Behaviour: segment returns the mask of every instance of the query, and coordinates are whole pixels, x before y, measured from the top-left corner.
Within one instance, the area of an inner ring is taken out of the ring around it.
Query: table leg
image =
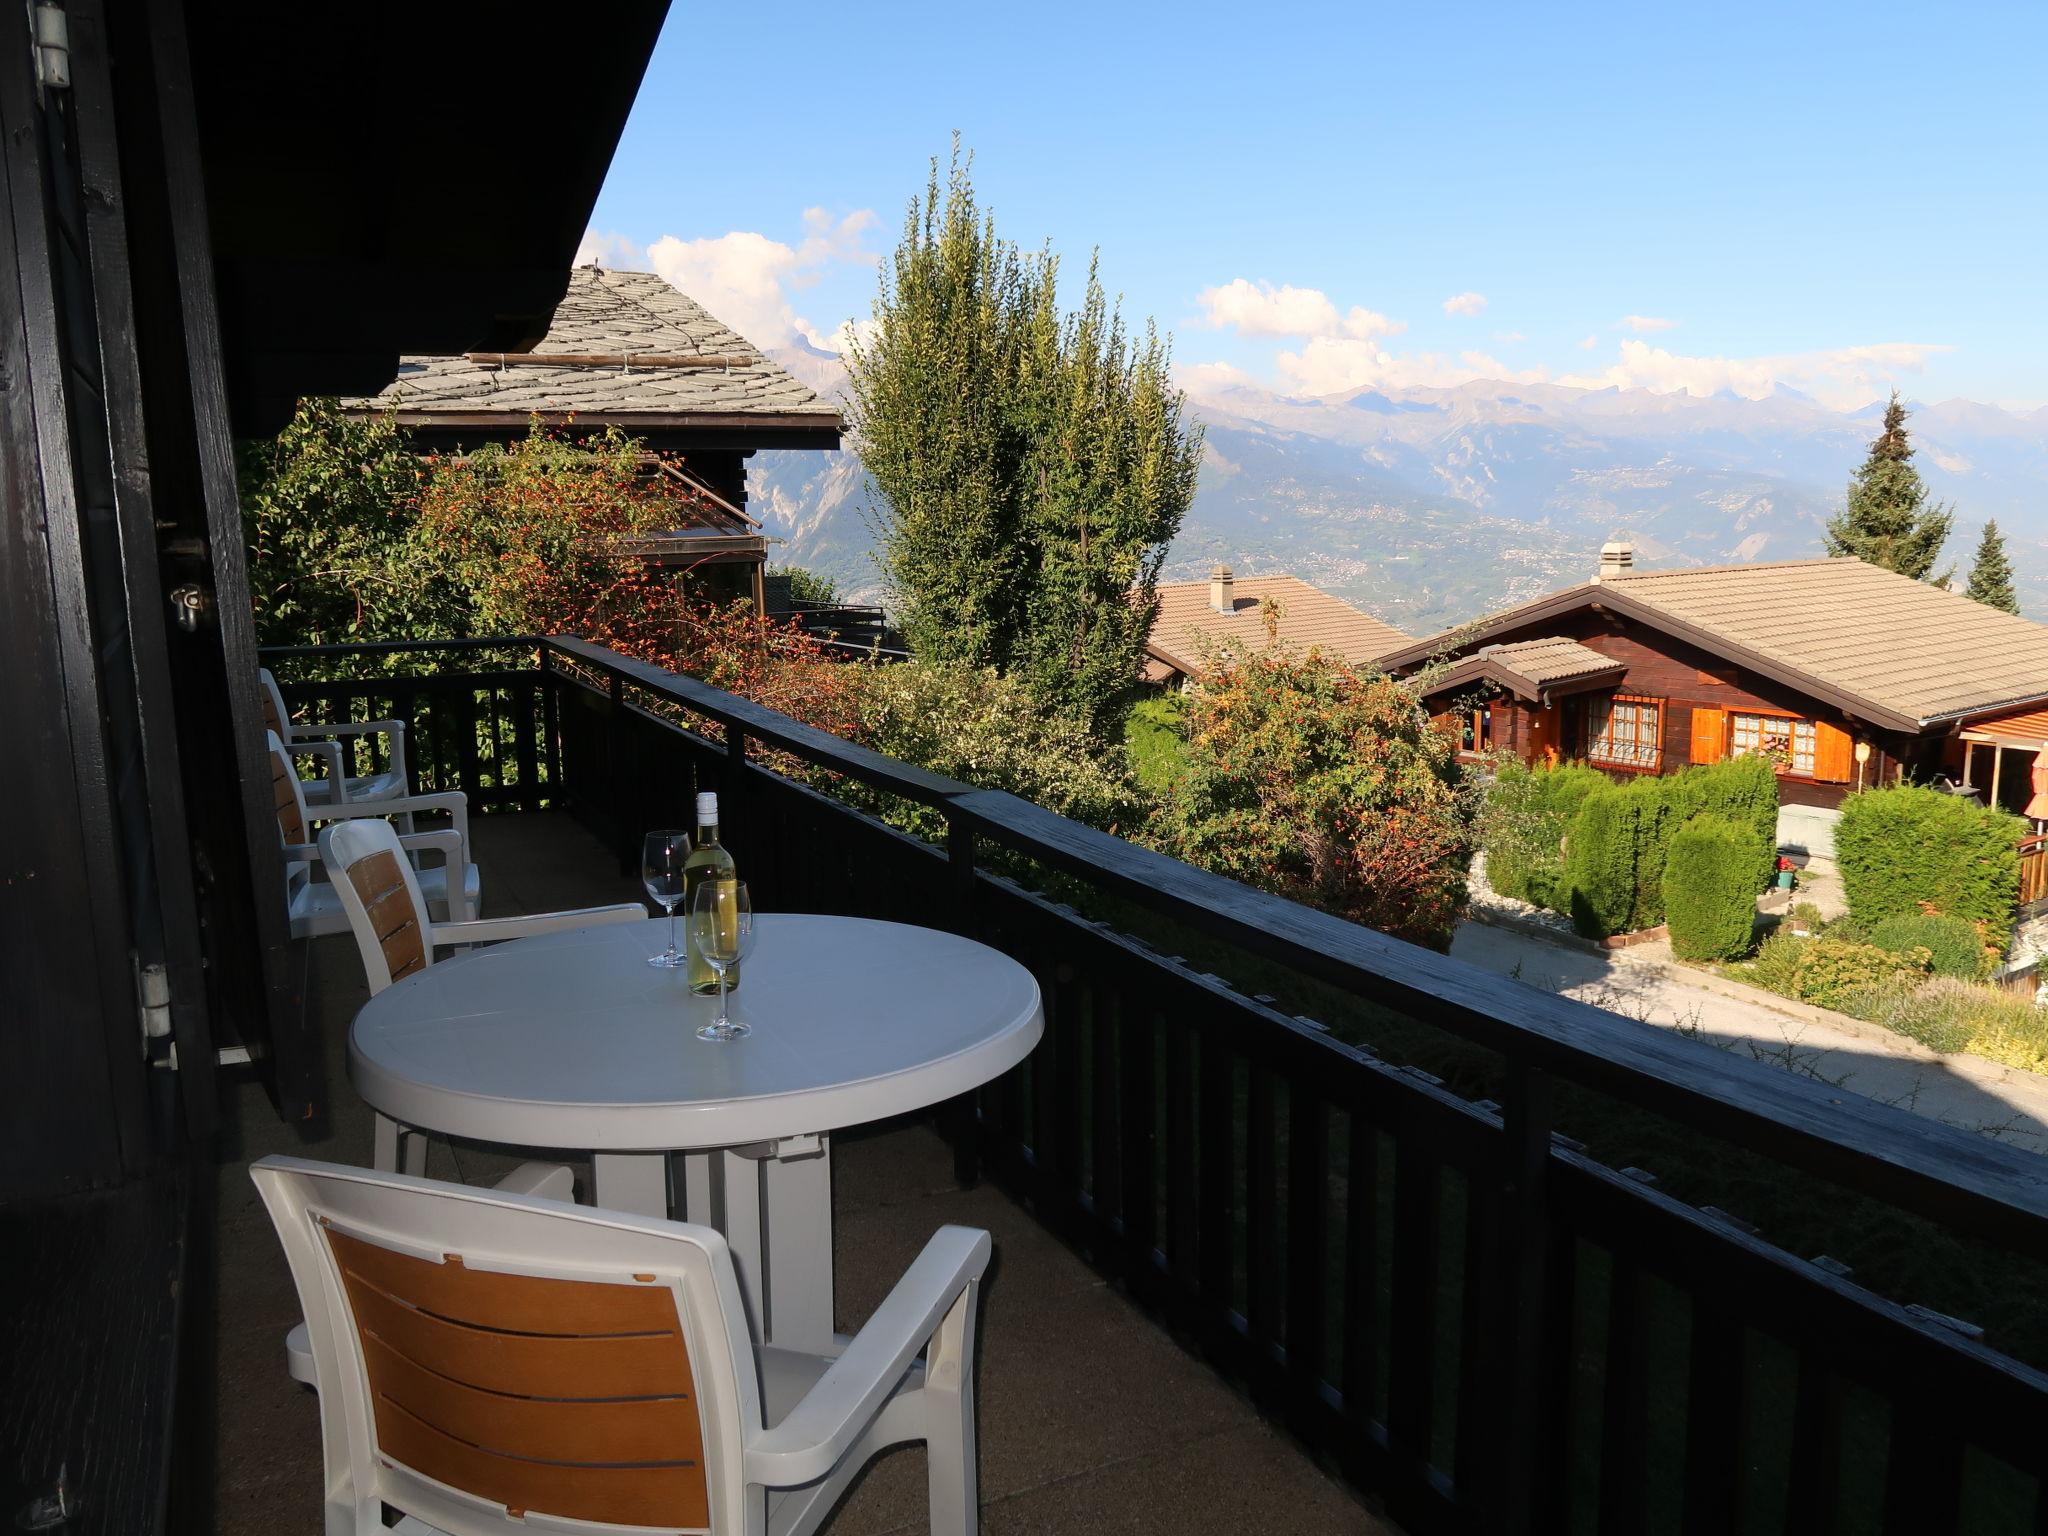
[[[712,1193],[715,1180],[714,1163],[720,1154],[703,1152],[679,1152],[674,1155],[682,1164],[682,1205],[678,1215],[682,1220],[716,1227],[718,1219]]]
[[[601,1208],[666,1219],[669,1214],[667,1153],[603,1153],[593,1154],[593,1204]]]
[[[754,1335],[766,1342],[780,1342],[773,1334],[764,1302],[764,1274],[769,1256],[764,1251],[762,1192],[762,1159],[738,1150],[725,1150],[715,1154],[720,1188],[720,1228],[727,1239]]]
[[[829,1138],[820,1135],[817,1150],[790,1157],[772,1156],[760,1163],[765,1211],[767,1270],[766,1282],[768,1338],[777,1346],[822,1354],[834,1352],[833,1236]]]
[[[374,1120],[373,1168],[381,1172],[402,1172],[415,1176],[425,1176],[427,1139],[424,1133],[412,1130],[379,1113]]]

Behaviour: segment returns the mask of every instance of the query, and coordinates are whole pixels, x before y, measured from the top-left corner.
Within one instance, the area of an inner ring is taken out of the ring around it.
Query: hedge
[[[1853,917],[1868,925],[1925,912],[1942,913],[1979,925],[1988,941],[2001,949],[2009,937],[2018,894],[2019,843],[2025,824],[2011,814],[1924,786],[1902,785],[1854,793],[1845,799],[1835,835],[1836,857]]]
[[[1563,844],[1574,817],[1590,794],[1613,786],[1605,774],[1583,765],[1567,764],[1529,768],[1517,763],[1504,764],[1489,795],[1481,826],[1487,882],[1497,893],[1555,910],[1569,905],[1563,886]]]
[[[1868,942],[1895,954],[1914,948],[1924,948],[1931,954],[1934,975],[1972,981],[1982,978],[1988,968],[1985,941],[1975,924],[1956,916],[1916,913],[1883,919],[1868,930]]]
[[[1671,806],[1659,780],[1646,778],[1590,794],[1570,827],[1563,882],[1574,924],[1583,935],[1598,938],[1655,925],[1662,920],[1662,865]]]
[[[1670,838],[1662,879],[1664,904],[1674,952],[1685,960],[1722,960],[1745,954],[1752,947],[1756,917],[1755,826],[1712,814],[1700,814],[1680,827]]]

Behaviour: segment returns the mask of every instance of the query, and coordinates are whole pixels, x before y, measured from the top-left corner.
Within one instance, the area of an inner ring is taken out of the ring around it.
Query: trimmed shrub
[[[1981,925],[1987,940],[2001,949],[2009,936],[2018,893],[2018,842],[2025,825],[2011,814],[1923,786],[1904,785],[1860,792],[1845,799],[1835,837],[1837,861],[1853,915],[1868,924],[1923,912],[1944,913]]]
[[[1574,924],[1583,935],[1598,938],[1653,926],[1664,920],[1662,874],[1666,844],[1676,818],[1664,780],[1643,778],[1590,794],[1573,822],[1567,844],[1564,883]]]
[[[1733,958],[1746,953],[1753,947],[1756,913],[1755,826],[1703,813],[1681,826],[1670,838],[1662,878],[1664,905],[1674,951],[1683,960],[1712,960]]]
[[[1912,948],[1924,948],[1931,953],[1934,975],[1975,982],[1987,971],[1987,955],[1982,937],[1975,924],[1947,914],[1914,914],[1888,918],[1870,927],[1868,943],[1897,954]]]
[[[1611,781],[1597,770],[1574,764],[1530,768],[1514,761],[1503,765],[1488,795],[1481,823],[1481,844],[1487,856],[1487,881],[1497,893],[1559,911],[1570,904],[1563,888],[1564,840],[1572,821],[1590,793],[1612,787]]]
[[[1781,931],[1772,934],[1763,941],[1754,960],[1743,973],[1743,979],[1787,997],[1797,997],[1797,970],[1799,958],[1813,940]]]
[[[1719,815],[1750,829],[1757,857],[1753,893],[1770,885],[1777,855],[1777,824],[1780,805],[1779,782],[1772,761],[1760,754],[1746,754],[1689,770],[1698,781],[1702,813]]]

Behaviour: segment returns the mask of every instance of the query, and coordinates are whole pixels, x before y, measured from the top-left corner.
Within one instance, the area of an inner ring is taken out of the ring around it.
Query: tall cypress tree
[[[1995,520],[1988,520],[1984,527],[1967,583],[1966,596],[2006,612],[2018,614],[2019,608],[2013,581],[2014,572]]]
[[[1895,389],[1887,406],[1881,432],[1849,484],[1845,510],[1827,523],[1823,538],[1829,556],[1851,556],[1916,579],[1928,579],[1952,526],[1953,507],[1929,502],[1927,490],[1911,460],[1913,452],[1905,425],[1907,413]],[[1946,574],[1937,583],[1946,585]]]
[[[997,668],[1026,682],[1038,695],[1103,727],[1136,675],[1153,612],[1158,568],[1192,498],[1201,452],[1201,429],[1184,421],[1184,396],[1170,385],[1167,347],[1149,325],[1141,337],[1131,336],[1091,268],[1081,308],[1063,318],[1057,296],[1058,261],[1049,250],[1028,255],[996,236],[993,221],[979,209],[958,141],[942,198],[936,160],[922,202],[913,204],[895,258],[883,275],[872,333],[848,349],[850,421],[876,492],[882,564],[905,638],[919,656]]]

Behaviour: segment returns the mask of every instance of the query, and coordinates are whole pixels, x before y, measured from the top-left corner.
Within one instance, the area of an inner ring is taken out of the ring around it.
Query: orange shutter
[[[1825,782],[1848,782],[1853,776],[1853,741],[1848,733],[1826,722],[1817,722],[1814,779]]]
[[[1692,711],[1691,724],[1690,761],[1695,764],[1712,763],[1720,760],[1725,755],[1726,735],[1726,715],[1724,710],[1695,706]]]

